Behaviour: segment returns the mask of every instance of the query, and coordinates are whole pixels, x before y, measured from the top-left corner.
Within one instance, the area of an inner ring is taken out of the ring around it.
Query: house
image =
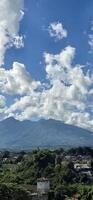
[[[91,170],[92,172],[91,167],[89,163],[75,163],[74,165],[74,169],[81,174],[85,174],[89,177],[93,177],[92,176]]]
[[[31,186],[31,190],[27,190],[30,191],[30,195],[32,200],[48,200],[48,196],[50,189],[50,181],[46,178],[42,177],[44,178],[39,178],[37,181],[37,188],[34,188],[33,192],[32,193],[32,188]]]
[[[78,171],[81,170],[90,170],[91,168],[89,164],[85,163],[75,163],[74,165],[74,169]]]
[[[37,192],[40,193],[46,193],[46,195],[49,191],[50,189],[50,181],[46,178],[41,178],[37,180]]]

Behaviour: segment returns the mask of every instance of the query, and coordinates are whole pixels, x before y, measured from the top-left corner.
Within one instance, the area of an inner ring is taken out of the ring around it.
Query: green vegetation
[[[35,186],[38,178],[43,177],[47,177],[50,181],[51,185],[51,189],[49,195],[49,199],[52,200],[62,200],[60,199],[67,200],[72,199],[73,195],[78,195],[78,199],[83,200],[92,200],[93,198],[93,178],[91,174],[91,179],[86,175],[88,174],[84,174],[76,173],[78,172],[74,169],[74,165],[72,158],[66,159],[66,156],[73,156],[77,159],[78,159],[78,155],[82,156],[88,159],[88,156],[90,156],[91,168],[92,171],[93,167],[93,150],[89,148],[83,148],[79,147],[81,148],[66,150],[65,152],[63,149],[55,150],[35,150],[29,153],[21,152],[17,154],[15,159],[14,160],[15,155],[10,156],[10,152],[5,152],[0,155],[2,155],[0,161],[0,199],[9,199],[18,200],[25,199],[27,200],[32,199],[31,194],[33,191],[33,186]],[[60,157],[61,156],[63,160],[59,159]],[[90,173],[93,174],[93,172]],[[57,157],[57,162],[56,160]]]

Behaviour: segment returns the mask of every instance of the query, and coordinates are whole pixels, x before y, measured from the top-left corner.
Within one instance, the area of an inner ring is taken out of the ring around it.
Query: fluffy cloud
[[[18,36],[19,28],[19,24],[23,16],[24,2],[24,0],[3,0],[1,1],[0,2],[0,66],[4,64],[4,59],[5,53],[7,49],[8,48],[12,46],[13,44],[18,47],[20,46],[22,46],[22,37],[20,36]],[[20,44],[21,42],[21,45]]]
[[[60,51],[62,52],[56,55],[54,55],[47,53],[45,53],[44,56],[46,64],[46,69],[47,75],[49,78],[50,79],[62,79],[62,78],[64,79],[65,78],[64,73],[65,73],[65,69],[68,69],[68,71],[71,66],[72,62],[72,61],[74,57],[75,53],[75,48],[71,47],[72,46],[67,46],[64,50]]]
[[[16,91],[16,93],[20,94],[20,97],[15,100],[13,104],[4,111],[5,116],[10,117],[8,116],[13,116],[20,120],[36,118],[43,118],[47,119],[50,118],[60,120],[66,123],[72,124],[93,130],[93,118],[91,113],[93,112],[93,99],[92,95],[93,91],[93,75],[90,76],[89,73],[84,74],[83,70],[84,66],[77,65],[73,65],[73,61],[75,54],[75,48],[68,46],[59,53],[60,54],[55,55],[47,53],[44,54],[45,63],[47,68],[45,68],[46,72],[47,83],[41,83],[35,82],[36,86],[36,90],[32,85],[32,81],[28,73],[22,64],[20,64],[22,69],[21,73],[17,73],[18,67],[13,67],[12,72],[9,72],[9,74],[12,74],[12,78],[17,76],[21,74],[23,78],[22,85],[27,86],[22,89],[20,83],[17,78],[15,87],[10,91]],[[5,86],[4,92],[5,90],[5,94],[7,90]],[[16,85],[17,83],[20,85]],[[6,84],[9,85],[11,84]],[[8,91],[9,93],[9,88]]]
[[[75,55],[75,48],[68,46],[56,55],[45,52],[44,54],[46,77],[46,81],[42,83],[38,81],[33,80],[30,73],[26,69],[26,65],[16,62],[15,61],[10,69],[6,69],[1,66],[4,62],[4,58],[6,50],[13,45],[17,48],[23,47],[23,37],[18,35],[20,22],[23,16],[24,2],[23,0],[2,0],[0,3],[0,67],[0,120],[10,116],[13,116],[18,119],[21,120],[36,118],[43,118],[47,119],[50,118],[60,120],[66,123],[72,124],[93,130],[93,74],[88,73],[83,70],[84,66],[78,64],[74,65],[73,62]],[[49,32],[51,37],[55,37],[55,39],[60,40],[67,37],[67,32],[64,28],[62,24],[58,22],[50,24],[49,28]],[[12,95],[12,100],[10,104],[5,104],[9,96],[9,99]],[[91,41],[92,43],[92,37],[90,37]],[[89,45],[92,47],[92,44]]]
[[[38,80],[37,82],[33,80],[32,79],[30,75],[26,70],[25,66],[22,64],[15,62],[14,61],[13,66],[11,69],[7,70],[3,68],[0,68],[0,90],[3,94],[16,95],[23,95],[31,92],[31,90],[36,89],[40,84],[40,83]]]
[[[54,22],[50,24],[48,28],[49,33],[51,37],[53,37],[58,40],[60,40],[67,37],[67,30],[65,29],[64,28],[62,23],[58,22]]]

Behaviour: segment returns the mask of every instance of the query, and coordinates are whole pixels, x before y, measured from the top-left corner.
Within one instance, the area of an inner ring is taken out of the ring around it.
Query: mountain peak
[[[42,119],[38,121],[23,121],[21,122],[12,117],[10,117],[1,122],[0,123],[0,148],[9,148],[13,149],[17,148],[22,149],[28,149],[40,147],[44,148],[45,147],[69,147],[84,146],[88,146],[92,147],[93,145],[93,135],[90,131],[71,125],[65,124],[62,122],[57,120],[51,119],[46,120]]]
[[[9,117],[4,120],[2,121],[18,121],[13,117]]]

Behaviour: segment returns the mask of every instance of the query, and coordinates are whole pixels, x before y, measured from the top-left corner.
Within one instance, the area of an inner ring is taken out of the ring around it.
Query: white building
[[[91,167],[87,164],[77,163],[74,164],[74,169],[79,170],[89,170],[90,168]]]
[[[75,164],[74,165],[74,169],[78,172],[80,172],[80,174],[85,174],[91,177],[92,175],[91,170],[91,166],[88,164],[83,164],[77,163]]]
[[[40,193],[48,193],[50,189],[50,181],[48,179],[44,178],[41,178],[37,180],[37,192]]]

